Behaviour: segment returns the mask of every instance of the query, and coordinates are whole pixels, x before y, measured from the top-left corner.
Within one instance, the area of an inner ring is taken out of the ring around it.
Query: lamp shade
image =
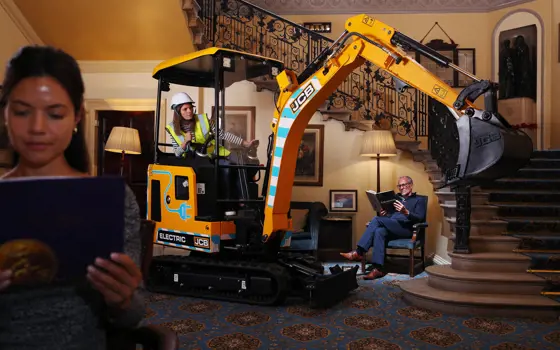
[[[141,154],[141,148],[138,130],[133,128],[117,126],[112,129],[109,137],[106,143],[105,147],[105,151],[118,153],[133,154]]]
[[[389,130],[372,130],[368,131],[364,134],[360,154],[361,156],[374,157],[383,157],[396,156],[397,154],[396,147],[392,132]]]

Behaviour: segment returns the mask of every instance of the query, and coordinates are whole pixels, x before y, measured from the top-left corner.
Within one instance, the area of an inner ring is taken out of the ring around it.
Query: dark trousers
[[[243,183],[242,179],[239,175],[240,169],[234,168],[220,168],[222,181],[219,185],[221,190],[221,198],[234,199],[241,199],[241,195],[247,192],[247,183]],[[219,158],[219,165],[226,165],[235,164],[237,163],[227,158]],[[226,206],[229,208],[235,210],[240,206],[236,203],[232,203]]]
[[[373,257],[372,261],[374,265],[382,266],[384,265],[385,257],[385,247],[387,240],[390,240],[400,238],[412,238],[412,232],[406,229],[390,230],[387,228],[396,225],[400,225],[393,219],[389,217],[377,216],[372,219],[369,224],[364,233],[357,244],[359,248],[366,252],[373,247]]]

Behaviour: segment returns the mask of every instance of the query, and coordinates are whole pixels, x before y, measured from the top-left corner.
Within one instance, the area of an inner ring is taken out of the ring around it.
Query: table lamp
[[[133,128],[117,126],[112,129],[109,137],[105,145],[105,151],[117,153],[121,153],[121,167],[120,172],[121,176],[123,175],[124,165],[124,160],[125,154],[141,154],[141,148],[138,130]]]
[[[371,130],[364,133],[360,154],[362,156],[376,158],[377,160],[377,192],[380,192],[380,157],[386,157],[395,156],[397,155],[395,142],[391,130]]]

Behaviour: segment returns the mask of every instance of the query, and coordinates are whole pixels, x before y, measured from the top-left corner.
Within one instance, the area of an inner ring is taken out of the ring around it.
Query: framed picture
[[[298,151],[295,170],[294,186],[323,186],[323,173],[324,139],[324,125],[308,125],[304,132]]]
[[[357,190],[329,190],[330,198],[329,200],[330,206],[329,210],[332,212],[357,212],[358,208],[357,194]]]
[[[229,132],[242,138],[245,140],[250,141],[255,138],[256,108],[255,106],[225,106],[225,115],[223,119],[224,125],[224,131]],[[237,146],[231,144],[227,141],[224,141],[224,146],[228,149],[233,149]],[[211,110],[214,111],[214,105]],[[213,118],[210,114],[209,118]]]

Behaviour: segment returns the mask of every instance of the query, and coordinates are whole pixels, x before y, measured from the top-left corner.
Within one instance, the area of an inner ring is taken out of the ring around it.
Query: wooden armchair
[[[409,252],[409,273],[410,277],[414,277],[416,268],[421,265],[424,272],[425,268],[425,233],[428,223],[424,221],[413,225],[413,234],[411,238],[387,240],[385,250],[390,249],[407,249]],[[361,264],[362,273],[365,273],[366,258],[364,254]],[[385,253],[385,262],[387,257],[402,257],[402,255],[394,254],[389,254]],[[420,258],[418,263],[414,253],[419,249],[420,251]],[[366,227],[370,224],[368,223],[366,223]],[[426,207],[427,205],[427,199],[426,201]]]

